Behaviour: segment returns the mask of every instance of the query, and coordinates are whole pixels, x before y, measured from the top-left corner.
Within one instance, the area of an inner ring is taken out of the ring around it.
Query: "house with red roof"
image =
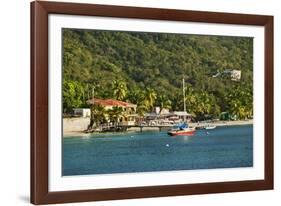
[[[113,99],[105,99],[93,98],[89,100],[86,103],[95,105],[94,104],[103,106],[105,109],[106,110],[110,110],[114,108],[112,107],[120,107],[123,109],[124,113],[124,115],[120,118],[119,122],[120,120],[119,124],[123,126],[130,126],[135,125],[137,115],[136,113],[137,105],[131,103]]]

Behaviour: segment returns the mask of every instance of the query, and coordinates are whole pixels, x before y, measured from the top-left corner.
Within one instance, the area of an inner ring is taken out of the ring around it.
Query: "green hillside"
[[[83,107],[91,96],[92,91],[95,86],[95,96],[101,98],[113,98],[138,104],[138,112],[142,113],[150,110],[155,106],[165,107],[174,110],[183,110],[182,80],[184,77],[186,84],[186,97],[187,111],[195,115],[199,119],[207,115],[215,117],[222,112],[226,111],[241,119],[252,116],[253,55],[253,38],[237,37],[207,36],[175,34],[106,31],[63,29],[63,100],[64,111],[68,111],[74,107]],[[231,81],[229,75],[223,75],[224,70],[241,70],[241,81]],[[219,71],[221,75],[214,77]]]

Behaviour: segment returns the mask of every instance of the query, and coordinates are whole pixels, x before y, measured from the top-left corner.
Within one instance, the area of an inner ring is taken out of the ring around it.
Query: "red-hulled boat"
[[[168,131],[168,135],[172,136],[176,136],[180,135],[185,136],[190,136],[194,135],[194,134],[196,130],[194,127],[188,127],[188,125],[184,123],[184,124],[181,125],[175,128],[173,128]]]

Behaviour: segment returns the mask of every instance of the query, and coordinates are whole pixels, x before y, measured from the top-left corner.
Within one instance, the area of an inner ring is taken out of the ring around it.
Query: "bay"
[[[206,169],[226,168],[249,167],[253,166],[253,125],[244,125],[242,126],[236,126],[218,127],[212,130],[197,130],[194,136],[168,136],[166,131],[158,132],[159,131],[119,133],[111,133],[98,134],[80,137],[69,137],[63,138],[62,159],[62,176],[77,175],[102,174],[164,171],[183,170]]]

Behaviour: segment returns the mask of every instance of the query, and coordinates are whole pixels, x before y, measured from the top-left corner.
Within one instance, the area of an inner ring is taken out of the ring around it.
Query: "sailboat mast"
[[[95,91],[95,86],[92,87],[92,93],[91,91],[92,95],[91,93],[92,97],[92,102],[94,105],[94,101]]]
[[[183,100],[184,106],[183,104],[184,108],[184,122],[186,122],[186,108],[185,95],[185,84],[184,77],[182,81],[183,87]]]

